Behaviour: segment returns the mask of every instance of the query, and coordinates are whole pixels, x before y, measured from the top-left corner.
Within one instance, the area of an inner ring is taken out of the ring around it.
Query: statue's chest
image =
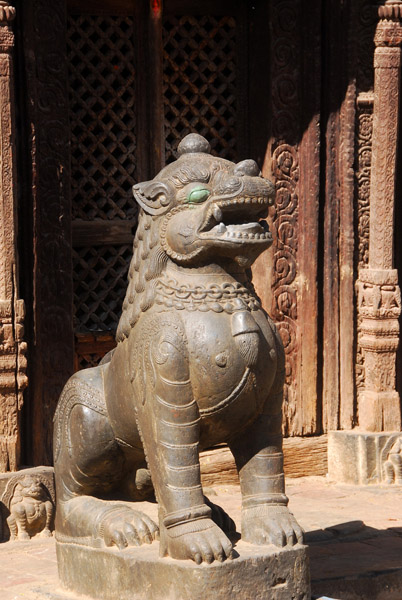
[[[243,310],[232,314],[220,313],[191,313],[186,321],[185,326],[188,343],[191,378],[194,395],[197,400],[202,414],[207,415],[223,411],[235,402],[247,403],[252,395],[253,411],[263,401],[272,383],[276,370],[276,354],[275,343],[272,331],[262,311],[249,311]]]

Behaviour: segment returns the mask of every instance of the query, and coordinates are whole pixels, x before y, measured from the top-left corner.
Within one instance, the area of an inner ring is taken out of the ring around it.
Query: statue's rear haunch
[[[181,141],[178,160],[164,168],[153,180],[134,186],[134,195],[141,208],[129,276],[129,283],[117,334],[117,347],[97,367],[76,373],[65,385],[55,416],[55,469],[57,492],[56,535],[58,541],[96,547],[141,545],[160,538],[160,555],[209,563],[232,557],[232,544],[226,534],[235,526],[227,514],[204,497],[200,481],[199,450],[225,441],[233,453],[239,473],[242,496],[241,538],[253,544],[292,545],[302,541],[302,531],[287,507],[284,485],[281,422],[284,357],[282,343],[271,320],[263,311],[251,285],[249,268],[258,255],[273,242],[264,218],[274,198],[274,186],[261,176],[255,161],[246,160],[236,164],[210,155],[208,141],[193,133]],[[159,505],[159,526],[135,508],[135,502],[154,492]],[[126,504],[115,499],[132,500],[132,508]]]

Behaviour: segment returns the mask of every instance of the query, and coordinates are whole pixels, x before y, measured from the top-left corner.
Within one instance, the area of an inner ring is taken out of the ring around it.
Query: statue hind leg
[[[103,382],[102,371],[105,367],[102,366],[77,373],[67,382],[60,399],[55,417],[55,473],[57,497],[56,528],[56,539],[61,542],[72,542],[91,546],[116,545],[120,548],[130,545],[139,545],[143,543],[151,543],[158,533],[157,526],[145,515],[120,502],[104,500],[113,492],[121,488],[130,470],[135,471],[136,464],[141,465],[143,458],[140,451],[135,459],[129,461],[117,442],[109,422],[103,392]]]

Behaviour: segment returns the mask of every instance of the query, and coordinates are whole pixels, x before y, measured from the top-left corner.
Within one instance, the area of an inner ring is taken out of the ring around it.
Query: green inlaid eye
[[[211,192],[207,189],[203,187],[196,187],[191,190],[188,195],[186,201],[191,204],[201,203],[205,201],[209,196]]]

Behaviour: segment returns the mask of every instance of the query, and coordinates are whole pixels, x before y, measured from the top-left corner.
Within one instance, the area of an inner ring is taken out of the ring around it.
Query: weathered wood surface
[[[357,94],[355,65],[357,57],[356,36],[351,34],[346,28],[340,28],[339,42],[344,51],[346,68],[343,69],[343,79],[339,88],[346,90],[340,105],[340,124],[339,169],[341,181],[340,199],[339,266],[339,322],[340,330],[339,351],[340,371],[339,424],[341,429],[351,429],[355,424],[355,390],[354,379],[355,325],[355,315],[351,308],[354,304],[354,285],[355,281],[354,266],[354,248],[355,226],[353,210],[355,187],[355,144],[356,98]],[[359,14],[353,1],[340,15],[340,22],[351,22],[354,28]]]
[[[74,372],[84,368],[97,366],[102,358],[111,350],[116,346],[115,337],[113,333],[109,332],[99,332],[93,333],[89,332],[83,334],[75,333],[75,347]]]
[[[73,300],[72,279],[71,242],[70,163],[66,55],[66,27],[65,0],[33,0],[20,4],[24,57],[20,57],[25,67],[24,77],[26,88],[24,98],[20,100],[25,102],[25,126],[29,136],[25,143],[30,153],[26,160],[27,170],[26,176],[32,187],[26,190],[24,199],[26,226],[33,230],[32,247],[26,242],[24,268],[27,279],[33,276],[32,297],[28,300],[32,306],[30,340],[30,385],[27,410],[26,460],[28,464],[52,465],[52,419],[61,389],[73,370],[73,347],[72,308]]]
[[[346,27],[340,27],[341,23],[355,23],[356,16],[350,3],[341,4],[332,0],[326,6],[327,35],[324,50],[324,59],[328,66],[325,73],[323,84],[327,91],[322,117],[325,124],[325,195],[323,209],[323,242],[324,248],[323,271],[323,425],[324,431],[341,428],[351,428],[354,423],[354,384],[353,361],[355,327],[352,307],[354,300],[354,223],[353,219],[354,179],[356,72],[355,41]]]
[[[80,219],[75,219],[72,224],[72,241],[73,247],[88,246],[101,246],[107,244],[132,244],[137,220],[129,221],[107,221],[99,219],[92,221],[87,221]]]
[[[313,475],[326,475],[327,471],[327,436],[323,435],[318,437],[292,438],[285,438],[283,446],[284,454],[284,467],[286,478],[299,477]],[[233,457],[228,447],[224,446],[202,452],[200,457],[202,482],[204,486],[238,484],[239,481]]]
[[[290,435],[314,434],[321,432],[321,409],[318,397],[318,286],[318,267],[320,171],[320,121],[321,75],[321,2],[314,1],[308,13],[303,10],[303,3],[299,0],[276,0],[270,3],[271,37],[271,108],[271,132],[263,169],[263,174],[274,181],[277,190],[275,212],[268,218],[274,239],[273,247],[258,260],[253,270],[255,286],[264,306],[276,322],[284,343],[286,356],[286,377],[284,411],[284,431]]]
[[[67,4],[70,14],[79,14],[100,15],[104,14],[123,15],[128,15],[133,13],[134,9],[135,0],[86,0],[83,2],[80,0],[67,0]]]

